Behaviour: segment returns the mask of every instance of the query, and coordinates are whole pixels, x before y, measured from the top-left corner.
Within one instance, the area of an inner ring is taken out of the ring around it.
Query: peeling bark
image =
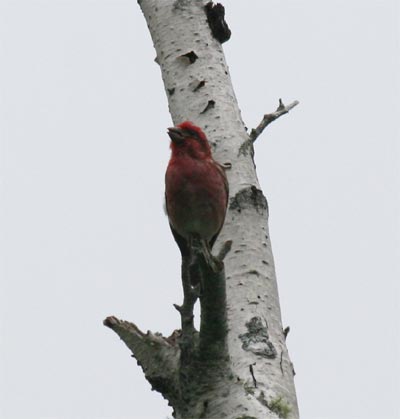
[[[175,125],[189,119],[205,131],[212,147],[215,159],[226,165],[230,188],[230,201],[225,223],[214,249],[219,250],[218,257],[207,258],[200,248],[196,250],[196,263],[183,259],[182,266],[183,304],[175,306],[181,316],[181,329],[168,337],[150,333],[144,334],[135,325],[109,317],[104,323],[117,333],[133,353],[149,381],[170,403],[177,419],[218,418],[247,419],[298,418],[297,400],[293,380],[293,368],[288,354],[282,325],[275,271],[268,229],[268,204],[258,182],[253,159],[253,142],[267,125],[289,110],[282,103],[272,117],[265,116],[261,124],[249,135],[242,120],[230,78],[218,33],[212,28],[209,2],[198,0],[140,0],[139,4],[147,21],[157,55],[156,61],[160,67],[172,118]],[[193,320],[193,307],[198,298],[201,306],[200,331],[195,330]],[[199,275],[198,285],[189,278]]]

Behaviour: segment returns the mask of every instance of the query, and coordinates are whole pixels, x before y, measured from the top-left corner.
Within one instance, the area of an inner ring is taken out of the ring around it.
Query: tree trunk
[[[174,410],[174,416],[179,419],[212,418],[253,419],[276,418],[299,418],[293,378],[294,373],[285,342],[286,334],[283,330],[273,258],[267,223],[268,205],[258,183],[253,156],[253,143],[262,130],[262,126],[248,134],[242,120],[231,82],[221,43],[227,34],[221,14],[215,23],[222,28],[222,39],[213,25],[212,16],[207,17],[205,9],[206,1],[196,0],[140,0],[139,4],[147,22],[156,50],[156,60],[160,67],[174,125],[189,119],[204,130],[212,146],[214,158],[222,164],[230,164],[227,172],[230,188],[230,199],[225,224],[214,249],[221,249],[220,260],[224,259],[224,268],[217,272],[211,270],[204,259],[199,262],[205,284],[200,300],[201,312],[200,332],[194,330],[191,318],[197,296],[186,290],[184,304],[178,307],[182,320],[182,331],[176,331],[169,337],[148,333],[144,334],[133,324],[109,316],[104,323],[117,333],[131,350],[152,386],[166,398]],[[288,111],[281,103],[271,120]],[[185,289],[188,268],[182,263],[182,282]]]

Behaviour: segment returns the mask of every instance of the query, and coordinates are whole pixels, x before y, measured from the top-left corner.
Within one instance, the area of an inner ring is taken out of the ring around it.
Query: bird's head
[[[174,127],[168,128],[168,134],[171,139],[171,148],[173,155],[188,155],[193,158],[197,158],[202,159],[211,157],[211,150],[206,136],[202,130],[191,122],[186,121]]]

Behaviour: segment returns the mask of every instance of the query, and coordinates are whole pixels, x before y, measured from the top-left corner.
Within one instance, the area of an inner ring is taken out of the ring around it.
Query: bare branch
[[[178,380],[177,373],[179,361],[180,351],[178,346],[174,344],[174,340],[164,337],[160,334],[154,334],[149,331],[145,334],[134,324],[126,321],[120,320],[113,316],[109,316],[103,322],[103,324],[113,330],[123,341],[132,352],[133,356],[142,368],[148,381],[152,384],[153,388],[160,392],[171,401],[176,395],[178,384]]]
[[[190,357],[194,350],[195,343],[194,340],[197,332],[194,326],[194,307],[199,295],[199,283],[195,284],[196,280],[195,277],[197,276],[192,267],[189,260],[185,257],[182,257],[182,265],[181,269],[182,283],[184,295],[184,300],[182,306],[174,305],[180,314],[181,318],[181,323],[182,335],[179,342],[183,357]]]
[[[300,103],[297,100],[286,106],[283,103],[281,99],[279,99],[279,105],[275,112],[269,114],[265,114],[261,122],[256,128],[251,130],[250,136],[250,140],[254,143],[256,139],[260,136],[263,131],[270,123],[274,121],[281,116],[287,113],[292,109]]]

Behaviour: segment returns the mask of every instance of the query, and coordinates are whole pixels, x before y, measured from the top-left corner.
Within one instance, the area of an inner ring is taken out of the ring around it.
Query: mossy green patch
[[[278,397],[275,399],[271,400],[268,404],[268,408],[272,411],[276,413],[279,417],[283,419],[287,419],[291,411],[291,409],[289,405],[281,398],[283,397]]]

